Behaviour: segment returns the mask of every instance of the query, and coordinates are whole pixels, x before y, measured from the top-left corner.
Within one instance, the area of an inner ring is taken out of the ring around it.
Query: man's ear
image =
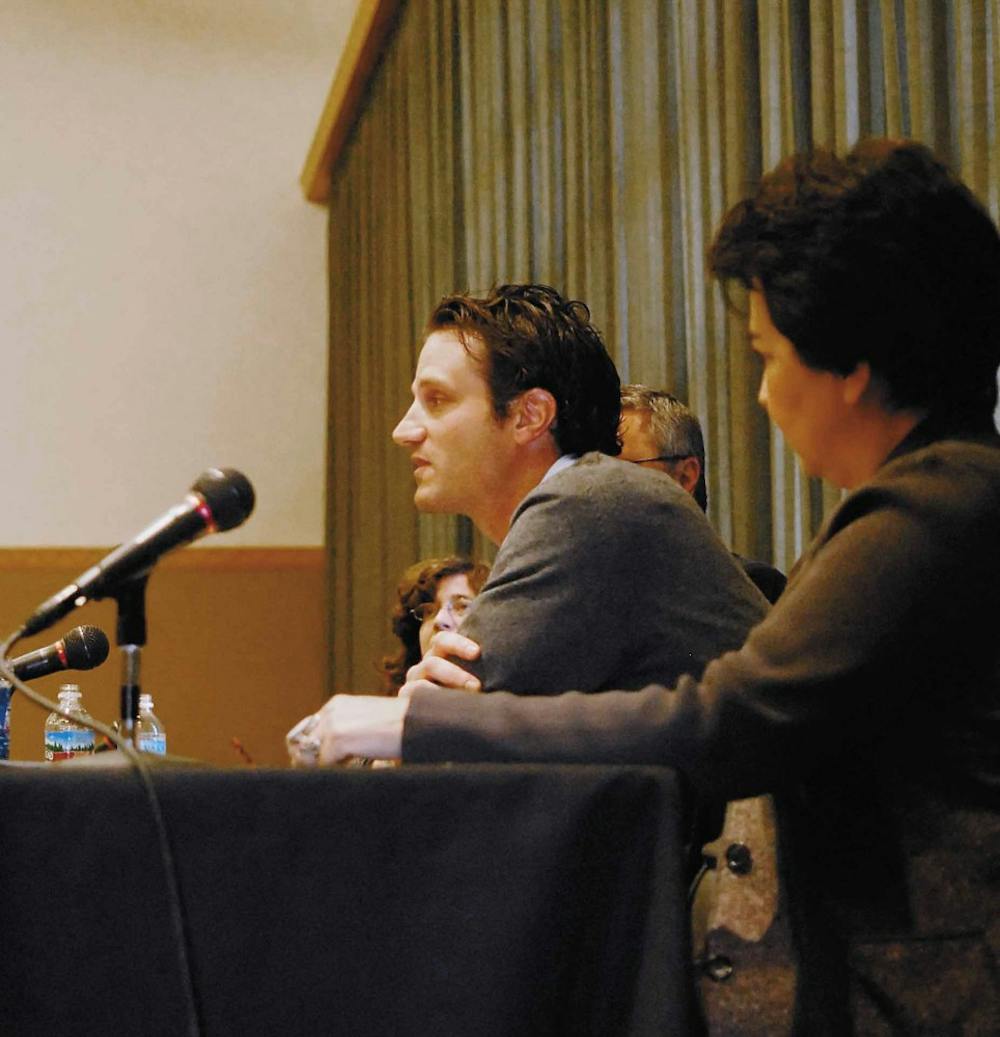
[[[535,387],[524,392],[512,402],[513,418],[513,426],[517,440],[526,444],[535,440],[549,432],[556,421],[558,409],[554,396],[548,391],[539,387]]]
[[[689,494],[693,494],[701,474],[701,464],[697,457],[689,456],[674,463],[671,474],[675,481]]]

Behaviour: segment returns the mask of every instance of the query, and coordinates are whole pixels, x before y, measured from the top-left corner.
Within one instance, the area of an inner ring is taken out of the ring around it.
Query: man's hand
[[[427,652],[421,660],[407,671],[407,681],[399,693],[401,697],[407,698],[420,688],[428,687],[429,681],[437,686],[478,693],[482,688],[479,680],[460,666],[454,659],[471,660],[478,658],[480,651],[479,644],[454,631],[441,630],[433,635]]]
[[[293,766],[304,767],[341,763],[355,757],[396,760],[400,758],[404,718],[409,707],[409,699],[360,696],[341,694],[331,698],[318,713],[304,719],[287,734],[286,743]]]

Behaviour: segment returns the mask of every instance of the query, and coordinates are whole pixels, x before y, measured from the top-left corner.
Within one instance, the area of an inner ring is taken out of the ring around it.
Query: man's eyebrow
[[[432,388],[447,390],[451,388],[450,384],[443,376],[439,376],[432,373],[416,376],[410,389],[415,392],[421,389]]]

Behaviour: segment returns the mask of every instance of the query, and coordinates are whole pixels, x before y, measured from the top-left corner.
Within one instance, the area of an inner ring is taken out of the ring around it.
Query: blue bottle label
[[[94,753],[94,732],[90,730],[71,730],[47,731],[45,735],[45,759],[55,761],[71,758],[77,755]]]
[[[165,734],[154,734],[144,735],[140,734],[139,745],[140,751],[164,755],[166,754],[166,738]]]
[[[0,759],[9,759],[9,708],[12,691],[11,685],[4,681],[0,681]]]

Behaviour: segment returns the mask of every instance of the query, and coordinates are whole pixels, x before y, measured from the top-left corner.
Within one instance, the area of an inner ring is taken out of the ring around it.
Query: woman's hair
[[[729,210],[709,251],[709,269],[720,279],[762,289],[772,321],[810,367],[845,374],[866,361],[883,382],[890,406],[991,414],[996,402],[996,373],[1000,356],[1000,236],[987,211],[964,184],[921,143],[880,139],[863,141],[842,157],[820,149],[791,157],[762,178],[756,193]]]
[[[397,587],[397,600],[390,615],[391,629],[402,645],[395,653],[384,657],[381,666],[388,693],[395,694],[405,682],[407,670],[422,658],[418,635],[422,624],[412,613],[419,605],[435,601],[438,587],[442,579],[454,575],[466,574],[473,592],[478,594],[489,575],[489,568],[484,564],[456,556],[423,560],[406,569]]]

